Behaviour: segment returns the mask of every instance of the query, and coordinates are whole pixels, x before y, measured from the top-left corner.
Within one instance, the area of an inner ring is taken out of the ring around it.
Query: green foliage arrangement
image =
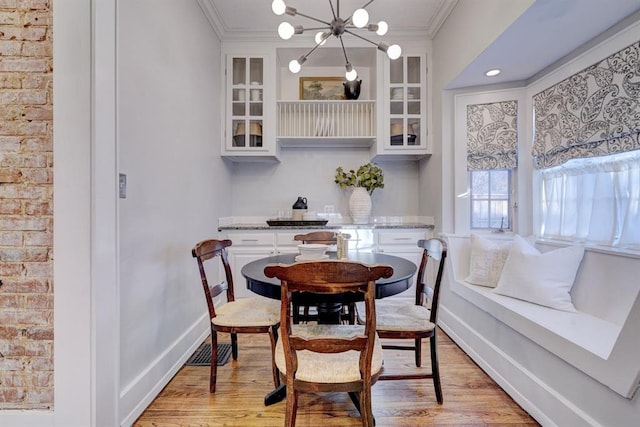
[[[344,189],[348,187],[362,187],[366,189],[370,195],[372,194],[375,189],[380,188],[380,189],[384,188],[384,177],[382,169],[376,163],[368,163],[361,166],[355,172],[352,168],[348,173],[344,171],[342,167],[337,168],[334,182]]]

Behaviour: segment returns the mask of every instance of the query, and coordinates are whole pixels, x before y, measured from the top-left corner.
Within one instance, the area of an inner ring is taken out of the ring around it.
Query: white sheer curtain
[[[561,166],[540,170],[542,197],[542,205],[540,234],[545,237],[635,249],[640,249],[640,150],[626,153],[597,158],[577,159],[569,161]]]

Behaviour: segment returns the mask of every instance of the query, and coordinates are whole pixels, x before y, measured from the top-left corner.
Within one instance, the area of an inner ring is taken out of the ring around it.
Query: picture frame
[[[344,78],[340,77],[299,77],[299,100],[337,100],[344,99],[344,85],[343,87]]]

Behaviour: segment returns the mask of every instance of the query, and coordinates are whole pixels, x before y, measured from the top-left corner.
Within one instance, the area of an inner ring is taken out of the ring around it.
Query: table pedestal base
[[[318,324],[341,324],[342,304],[340,303],[318,303],[317,307],[318,313]]]
[[[285,399],[286,395],[286,385],[282,384],[276,388],[272,391],[267,394],[264,399],[264,405],[267,406],[277,403]]]

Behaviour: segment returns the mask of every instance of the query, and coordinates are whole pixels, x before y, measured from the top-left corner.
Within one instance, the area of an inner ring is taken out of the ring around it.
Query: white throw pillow
[[[579,267],[584,254],[584,246],[571,246],[542,253],[520,236],[516,235],[494,292],[507,296],[564,311],[575,312],[576,310],[571,300],[570,291],[572,287]]]
[[[477,285],[495,288],[497,284],[512,244],[512,240],[491,240],[471,232],[470,239],[471,244],[469,274],[465,281],[472,284]],[[526,238],[533,245],[534,236]]]

